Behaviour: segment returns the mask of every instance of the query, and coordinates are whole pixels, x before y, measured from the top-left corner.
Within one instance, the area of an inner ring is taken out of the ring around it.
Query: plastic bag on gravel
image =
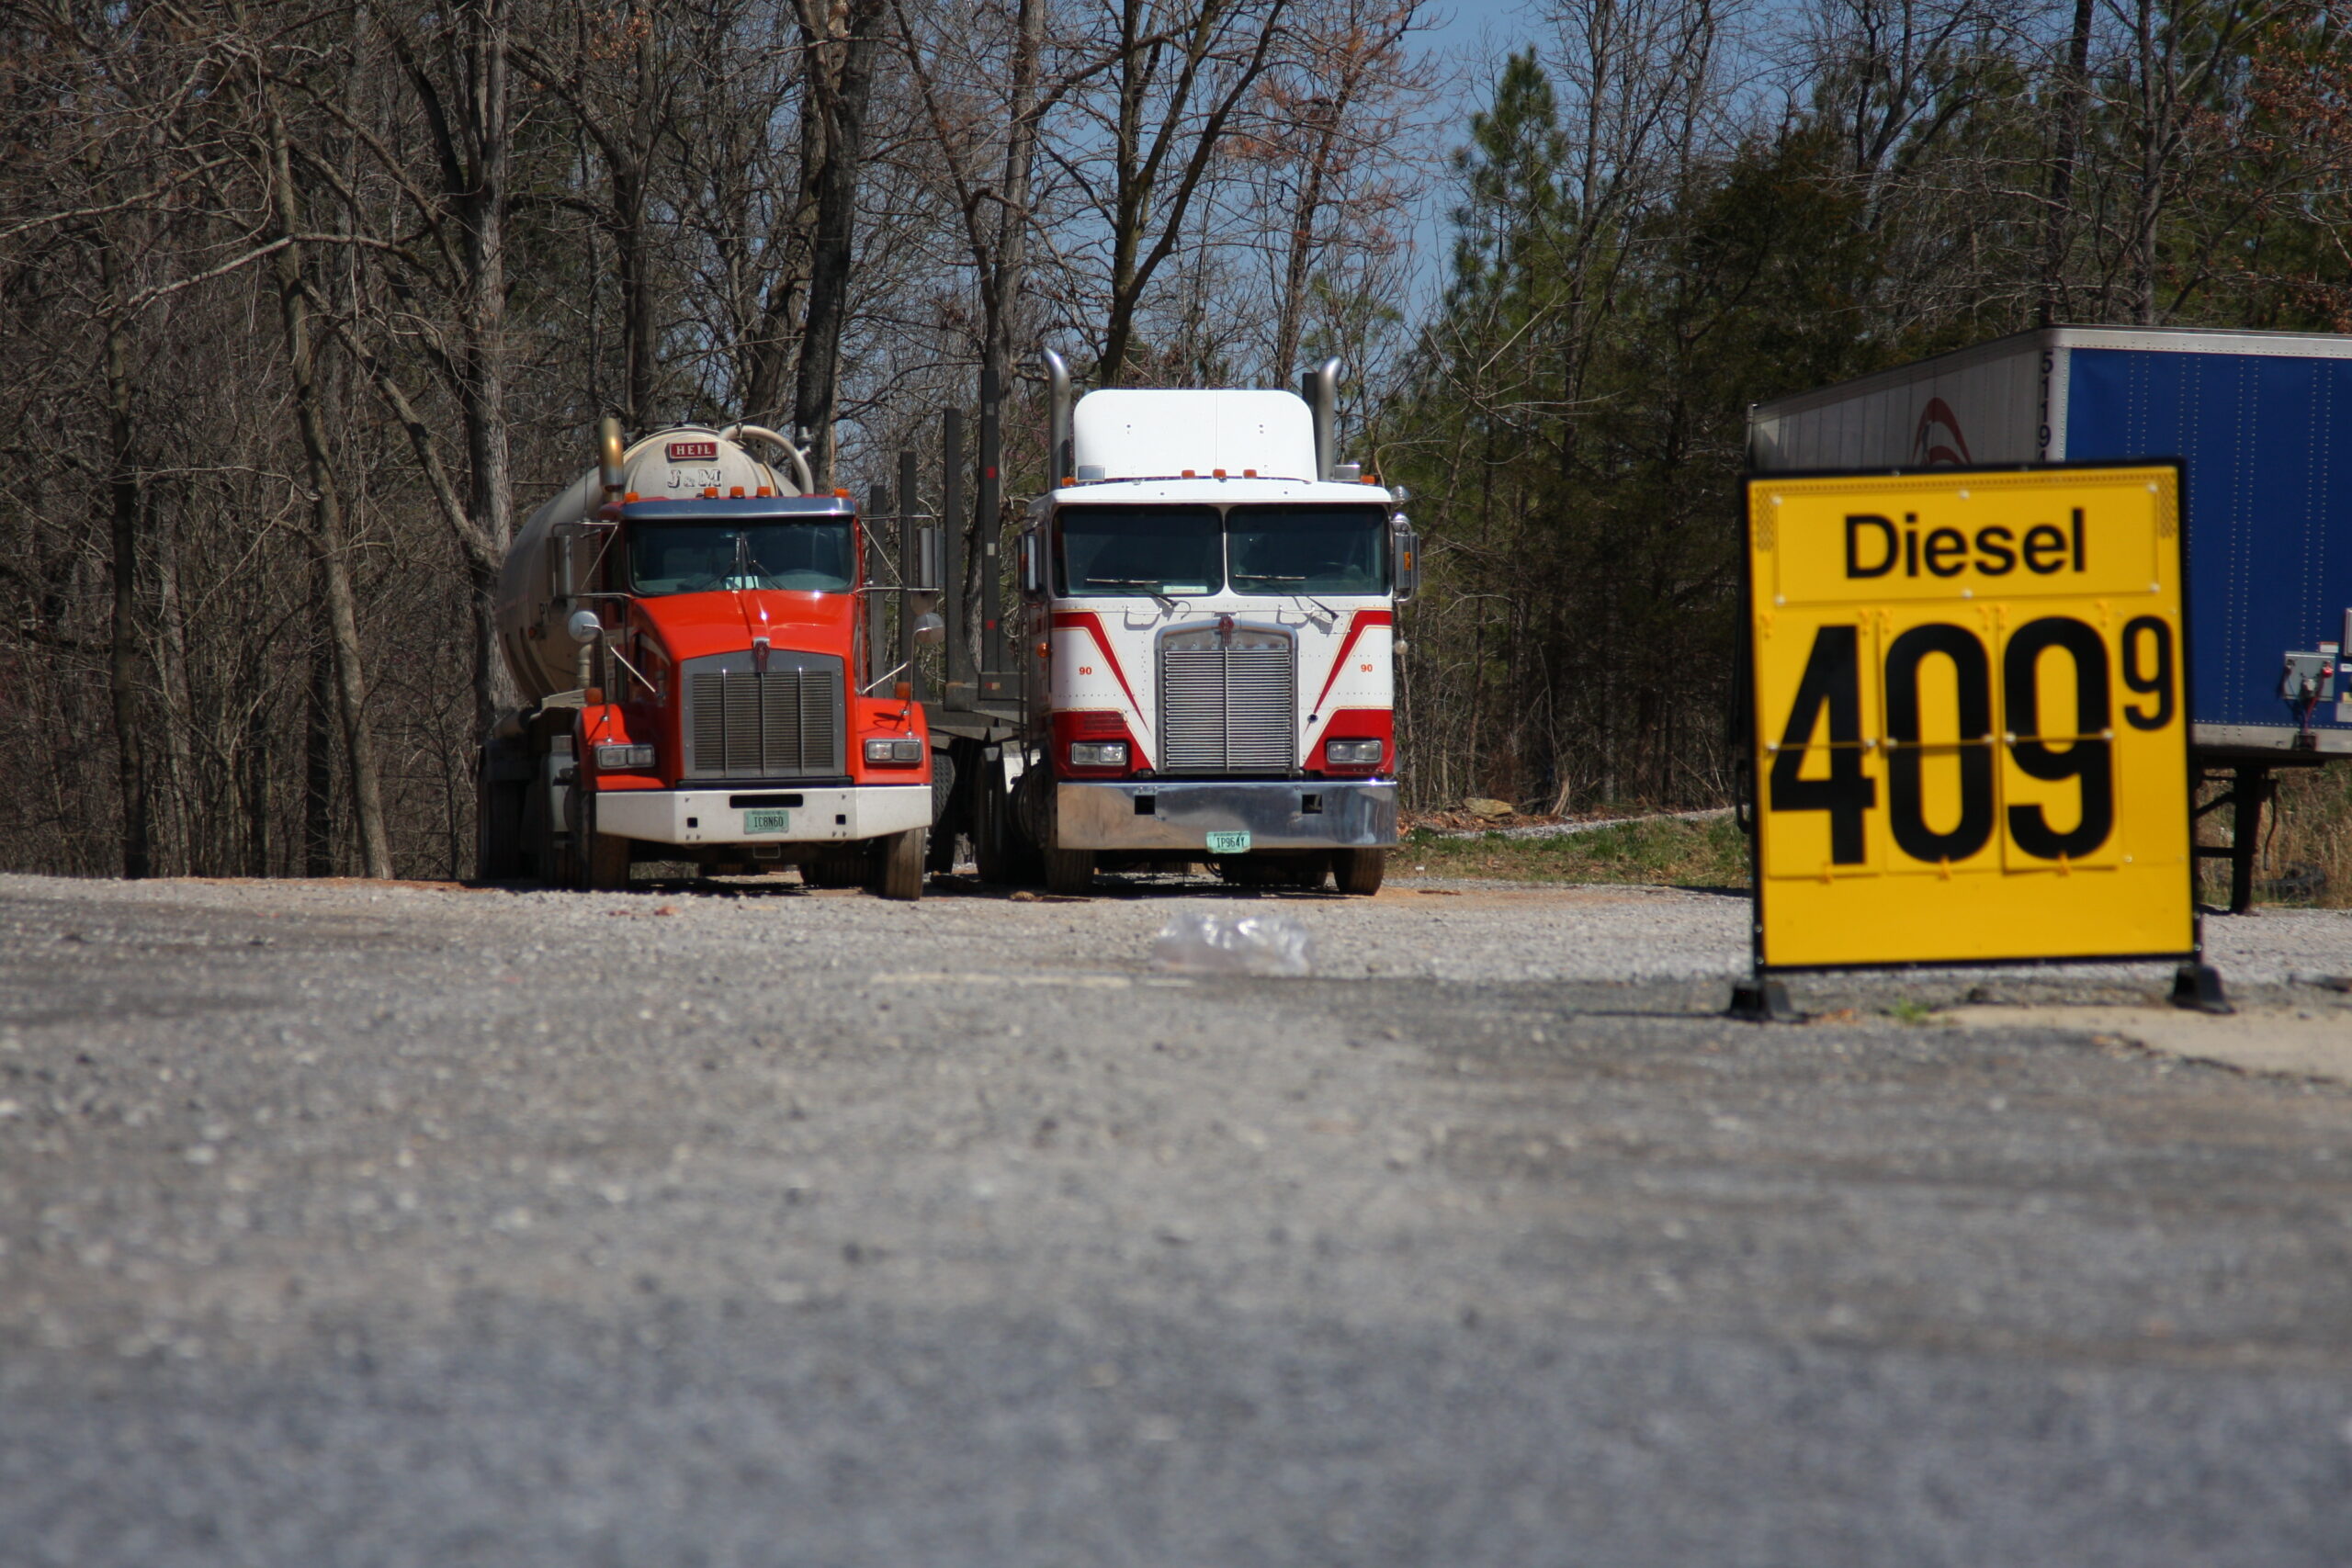
[[[1169,919],[1153,944],[1153,962],[1160,968],[1186,973],[1301,976],[1311,973],[1314,954],[1312,936],[1301,923],[1287,915],[1252,913],[1226,917],[1204,911],[1185,911]]]

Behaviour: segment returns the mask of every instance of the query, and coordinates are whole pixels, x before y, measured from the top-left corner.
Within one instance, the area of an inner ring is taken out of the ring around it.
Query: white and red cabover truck
[[[478,873],[488,880],[525,877],[584,888],[625,886],[632,862],[690,863],[710,872],[752,873],[796,865],[820,885],[869,884],[886,897],[919,898],[933,803],[931,744],[924,712],[895,673],[864,669],[877,592],[865,581],[861,521],[845,492],[815,495],[805,460],[780,434],[752,426],[666,428],[625,446],[617,422],[605,421],[599,463],[530,516],[506,556],[495,606],[500,649],[526,704],[503,716],[485,743],[478,790]],[[755,458],[741,441],[772,445],[786,461],[784,470]]]
[[[1415,539],[1393,493],[1339,461],[1336,446],[1337,360],[1306,376],[1306,398],[1283,390],[1096,390],[1071,406],[1069,376],[1058,355],[1046,355],[1054,392],[1051,447],[1057,483],[1031,504],[1016,547],[1022,600],[1012,634],[1021,694],[1012,728],[964,800],[983,877],[1015,881],[1038,872],[1053,891],[1083,891],[1097,868],[1212,862],[1232,879],[1374,892],[1397,830],[1394,676],[1396,608],[1415,586]]]

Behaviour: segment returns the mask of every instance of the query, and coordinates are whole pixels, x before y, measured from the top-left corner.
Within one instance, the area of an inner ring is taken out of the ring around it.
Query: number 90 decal
[[[1984,852],[1999,827],[2008,846],[2028,858],[2060,864],[2098,854],[2116,834],[2116,673],[2126,692],[2120,720],[2136,731],[2158,731],[2173,724],[2178,711],[2176,642],[2170,623],[2151,615],[2130,619],[2118,640],[2120,670],[2111,671],[2109,645],[2098,627],[2074,616],[2048,615],[2018,626],[2000,647],[1997,672],[1985,641],[1971,627],[1941,621],[1913,626],[1888,641],[1881,666],[1881,736],[1864,739],[1860,627],[1847,624],[1818,626],[1768,769],[1768,812],[1827,814],[1830,864],[1863,864],[1868,817],[1879,805],[1879,782],[1865,771],[1866,753],[1883,749],[1886,826],[1896,850],[1912,861],[1948,867]],[[2002,748],[2026,779],[2072,787],[2072,811],[2054,800],[2024,800],[2001,807],[1997,763]],[[1925,770],[1931,759],[1948,761],[1957,788],[1931,824]],[[1941,737],[1928,738],[1924,693],[1931,682],[1951,701],[1939,705]],[[2046,680],[2067,670],[2054,683],[2070,700],[2048,704]],[[1804,777],[1809,756],[1826,776]]]

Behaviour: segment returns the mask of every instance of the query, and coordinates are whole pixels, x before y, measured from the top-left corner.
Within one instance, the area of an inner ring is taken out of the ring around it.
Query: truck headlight
[[[599,744],[595,749],[595,762],[600,771],[628,771],[650,770],[654,766],[655,748],[650,744],[617,743],[614,744]]]
[[[1072,743],[1069,748],[1069,762],[1072,767],[1097,768],[1125,768],[1128,763],[1129,749],[1126,741],[1114,741],[1101,742],[1080,741]]]
[[[1347,767],[1377,767],[1383,759],[1384,742],[1378,739],[1330,739],[1326,742],[1324,750],[1327,765]]]
[[[911,765],[922,762],[924,744],[920,739],[869,739],[864,742],[864,756],[868,765]]]

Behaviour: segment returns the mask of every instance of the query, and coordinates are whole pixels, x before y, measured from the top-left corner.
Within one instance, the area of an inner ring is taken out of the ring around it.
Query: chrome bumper
[[[1386,847],[1398,841],[1395,782],[1347,782],[1303,780],[1183,783],[1153,781],[1133,783],[1058,783],[1056,787],[1056,838],[1067,849],[1204,852],[1211,832],[1247,831],[1252,849],[1280,850]]]
[[[700,790],[616,790],[599,792],[595,798],[596,828],[604,834],[652,842],[677,844],[786,843],[858,840],[931,825],[933,795],[927,782],[904,785],[794,789],[787,786]],[[754,833],[745,830],[746,810],[779,808],[774,804],[736,806],[737,799],[763,803],[791,801],[787,829]]]

